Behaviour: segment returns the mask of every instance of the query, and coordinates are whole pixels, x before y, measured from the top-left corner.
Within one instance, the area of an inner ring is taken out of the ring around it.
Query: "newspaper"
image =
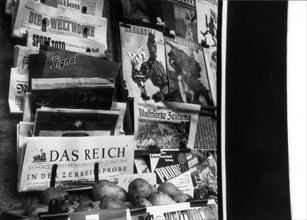
[[[36,109],[36,113],[34,131],[34,136],[55,136],[59,137],[64,136],[107,136],[119,134],[122,127],[122,121],[119,120],[119,115],[123,113],[118,110],[112,110],[114,111],[105,110],[77,109],[44,108],[40,109]]]
[[[135,100],[134,105],[134,120],[135,134],[137,142],[136,149],[139,150],[147,150],[153,147],[161,149],[171,149],[194,148],[195,136],[200,109],[200,105],[188,104],[184,103],[166,102],[155,103],[153,102],[144,102]]]
[[[87,86],[75,88],[63,88],[41,89],[32,89],[33,108],[36,109],[42,106],[46,107],[59,108],[87,109],[111,110],[111,108],[114,91],[114,86],[99,86]],[[49,81],[46,78],[45,81]]]
[[[217,205],[213,203],[209,205],[199,206],[194,206],[190,203],[186,202],[187,203],[180,203],[168,205],[158,206],[147,207],[147,211],[149,216],[150,216],[150,219],[157,220],[171,220],[176,219],[185,220],[189,220],[193,219],[198,220],[205,219],[214,220],[218,220]]]
[[[95,16],[101,17],[103,14],[104,0],[57,0],[57,2],[56,2],[53,0],[45,0],[45,4],[49,6],[55,7],[63,9],[71,10],[71,11],[85,14]]]
[[[131,219],[130,214],[130,209],[118,208],[114,208],[112,209],[106,209],[98,211],[80,212],[76,212],[70,213],[68,219],[66,220],[129,220]]]
[[[9,89],[8,104],[9,102],[10,113],[22,113],[23,109],[24,95],[28,89],[29,73],[28,69],[11,68],[10,82]]]
[[[156,101],[164,100],[167,96],[169,92],[168,77],[165,66],[165,51],[164,40],[162,32],[150,28],[133,25],[126,26],[121,23],[120,28],[121,46],[122,58],[123,80],[125,81],[128,92],[128,96],[131,97],[141,98],[144,100],[148,100],[152,99]]]
[[[26,92],[24,98],[23,112],[22,117],[22,122],[34,122],[34,118],[35,116],[32,111],[32,94],[30,92]]]
[[[77,36],[69,36],[58,34],[43,32],[38,30],[30,29],[29,28],[27,36],[27,47],[33,49],[39,50],[39,45],[47,45],[56,48],[70,51],[85,54],[90,56],[99,57],[105,57],[105,52],[107,48],[106,42],[103,42],[92,39],[76,37]]]
[[[17,158],[16,156],[17,164],[21,161],[21,158],[22,154],[21,154],[23,146],[23,138],[26,137],[31,137],[33,134],[34,122],[19,122],[19,124],[17,124],[17,129],[16,148],[17,146],[16,151]]]
[[[107,19],[102,17],[92,16],[76,13],[69,10],[58,8],[51,7],[31,0],[20,0],[19,3],[15,21],[14,23],[12,35],[13,37],[26,38],[26,32],[30,29],[41,30],[49,33],[60,34],[70,36],[84,37],[90,39],[95,39],[102,42],[106,46]]]
[[[21,176],[19,176],[20,184],[18,192],[29,191],[38,191],[43,190],[49,187],[52,167],[52,165],[57,164],[57,168],[56,185],[60,185],[65,188],[77,188],[85,186],[90,186],[89,182],[93,183],[94,179],[94,164],[99,162],[99,179],[107,178],[111,177],[115,178],[120,175],[133,173],[133,168],[134,148],[135,142],[133,136],[112,136],[107,137],[64,137],[60,138],[56,137],[30,137],[25,148]]]
[[[29,58],[30,54],[38,54],[39,52],[39,50],[34,48],[24,47],[26,46],[15,45],[14,48],[14,67],[24,69],[29,69]]]
[[[114,85],[114,81],[107,78],[90,77],[78,77],[76,78],[32,78],[31,81],[31,89],[34,90],[43,90],[62,89],[77,88],[96,87],[113,87]]]

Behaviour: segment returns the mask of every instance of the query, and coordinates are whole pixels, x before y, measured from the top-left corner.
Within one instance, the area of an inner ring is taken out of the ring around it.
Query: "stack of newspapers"
[[[11,13],[12,23],[12,38],[21,45],[14,46],[14,65],[11,70],[9,93],[9,101],[10,112],[22,115],[22,120],[17,126],[17,137],[18,191],[40,191],[50,186],[52,166],[57,165],[56,184],[66,189],[85,188],[91,186],[94,180],[94,164],[98,162],[100,176],[111,179],[121,174],[133,174],[134,140],[133,136],[123,136],[123,121],[126,110],[126,103],[114,102],[113,97],[115,86],[115,79],[121,64],[106,59],[106,50],[107,20],[103,15],[104,0],[92,0],[90,4],[86,4],[82,1],[72,1],[68,4],[64,1],[48,1],[22,0],[19,1],[7,1],[7,13]]]
[[[11,14],[12,22],[11,37],[19,43],[14,46],[14,65],[11,70],[8,101],[11,113],[18,114],[23,118],[17,125],[17,161],[18,166],[17,187],[18,192],[43,191],[51,187],[59,188],[69,191],[89,190],[100,181],[110,181],[123,189],[131,196],[131,182],[148,182],[147,197],[154,207],[138,213],[138,219],[158,219],[161,214],[164,219],[216,219],[217,179],[216,151],[202,143],[195,147],[201,108],[216,109],[216,44],[213,32],[209,42],[210,33],[202,34],[206,41],[197,36],[196,12],[205,7],[207,17],[212,13],[211,26],[216,15],[217,3],[194,1],[142,1],[147,8],[156,4],[151,13],[153,17],[158,16],[159,7],[164,14],[167,7],[172,9],[176,25],[167,33],[156,26],[133,21],[134,17],[128,16],[132,11],[132,1],[116,1],[122,6],[125,23],[121,20],[115,21],[118,32],[118,51],[120,63],[111,60],[107,52],[107,18],[103,17],[104,0],[67,0],[63,1],[49,0],[6,0],[6,13]],[[132,215],[133,211],[126,213],[121,210],[119,214],[123,218]],[[120,100],[114,98],[120,88],[123,96]],[[124,129],[127,125],[124,121],[130,123],[132,132]],[[77,213],[75,218],[72,214],[69,219],[84,219]],[[163,24],[170,26],[169,20],[160,18]],[[166,192],[174,185],[176,193]],[[140,206],[130,204],[127,208],[134,209]],[[102,213],[98,212],[96,219],[103,219]],[[126,201],[130,202],[140,198],[133,198]],[[124,12],[130,7],[129,14]]]

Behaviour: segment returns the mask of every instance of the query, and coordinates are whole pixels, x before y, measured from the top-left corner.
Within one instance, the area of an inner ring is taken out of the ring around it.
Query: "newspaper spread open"
[[[23,1],[23,0],[19,2],[19,3],[15,21],[13,29],[12,36],[22,38],[26,37],[26,32],[30,29],[41,30],[47,32],[60,34],[70,36],[86,37],[90,39],[95,39],[101,41],[106,46],[107,19],[102,17],[91,16],[83,14],[76,13],[69,10],[58,8],[51,7],[43,4],[38,3],[32,0]]]
[[[39,45],[47,45],[56,48],[84,54],[91,56],[100,57],[105,57],[105,52],[107,48],[106,42],[103,42],[92,39],[84,38],[73,36],[66,36],[68,35],[50,33],[39,31],[40,30],[29,29],[27,36],[27,47],[30,48],[39,50]]]
[[[168,102],[159,103],[138,101],[134,101],[134,114],[135,134],[137,142],[136,149],[141,150],[148,150],[152,147],[156,147],[161,149],[165,149],[194,148],[195,136],[200,109],[200,105],[182,103]]]
[[[29,74],[29,69],[11,68],[10,82],[9,91],[8,101],[10,110],[10,113],[22,113],[23,111],[23,107],[24,95],[26,92],[28,88]]]
[[[52,165],[57,164],[57,168],[56,185],[60,185],[65,188],[75,188],[89,186],[89,182],[94,180],[94,163],[99,162],[99,179],[114,177],[115,179],[118,175],[127,174],[133,174],[134,142],[134,136],[109,136],[107,137],[64,137],[60,138],[56,137],[30,137],[25,148],[21,175],[19,178],[20,181],[19,192],[26,191],[36,191],[43,190],[49,187],[52,167]]]

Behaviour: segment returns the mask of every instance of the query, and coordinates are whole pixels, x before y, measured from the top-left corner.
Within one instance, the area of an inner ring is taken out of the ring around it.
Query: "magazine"
[[[144,100],[150,100],[152,99],[156,101],[164,100],[168,96],[169,92],[168,77],[165,66],[165,51],[164,40],[162,32],[150,28],[133,25],[124,25],[120,23],[121,50],[122,60],[123,79],[126,85],[128,92],[128,97],[141,98]]]
[[[209,84],[208,77],[208,73],[206,67],[203,50],[202,46],[196,43],[179,37],[173,38],[166,37],[165,40],[166,45],[167,67],[168,72],[169,76],[170,90],[170,95],[175,101],[179,102],[200,104],[202,106],[213,106],[212,97]]]
[[[186,154],[187,159],[193,183],[194,189],[194,199],[207,199],[211,198],[217,200],[218,192],[217,183],[218,179],[217,166],[217,156],[216,151],[212,150],[213,151],[205,150],[198,150],[194,149],[187,153]]]
[[[23,0],[18,2],[16,17],[13,22],[12,37],[22,38],[26,38],[26,32],[30,29],[41,30],[45,32],[65,35],[70,36],[85,37],[83,38],[95,39],[102,42],[106,46],[107,19],[102,17],[92,16],[76,13],[66,9],[67,8],[56,8],[48,6],[44,4],[39,3],[32,0]]]
[[[197,18],[198,41],[202,46],[207,47],[215,46],[216,48],[217,42],[217,37],[218,9],[218,0],[196,0]]]
[[[216,107],[217,103],[217,75],[216,77],[217,71],[217,44],[218,44],[217,40],[218,18],[218,0],[197,0],[196,3],[197,8],[198,32],[198,41],[203,47],[204,54],[207,68],[210,87],[212,94],[213,103]]]
[[[107,45],[100,41],[95,40],[86,38],[82,38],[74,36],[69,36],[51,33],[48,33],[33,29],[29,29],[27,35],[27,47],[33,49],[39,50],[39,45],[45,45],[56,48],[84,54],[91,56],[98,57],[105,57],[105,52],[107,48]]]
[[[11,69],[10,79],[9,92],[8,100],[10,111],[10,113],[21,113],[23,112],[23,108],[24,96],[28,89],[29,71],[28,69],[12,68]]]
[[[182,191],[182,193],[187,194],[191,196],[191,199],[194,195],[194,189],[189,169],[188,162],[186,158],[185,151],[176,149],[178,150],[161,150],[161,152],[150,152],[150,163],[152,171],[157,175],[157,184],[161,184],[163,182],[170,182],[174,184],[178,189]]]
[[[90,187],[94,180],[94,164],[99,162],[99,179],[108,178],[116,178],[120,175],[133,173],[134,143],[134,136],[109,136],[107,137],[77,137],[73,138],[69,137],[34,137],[28,138],[23,160],[21,176],[19,176],[20,184],[18,191],[40,191],[46,189],[50,184],[52,165],[57,164],[56,186],[60,185],[64,188],[73,188]]]
[[[144,102],[135,100],[134,105],[134,124],[136,140],[137,140],[136,150],[148,150],[152,148],[165,149],[181,149],[194,148],[195,136],[200,109],[200,105],[188,104],[184,103],[166,102],[155,103],[153,102]]]
[[[132,0],[121,0],[122,10],[123,17],[127,19],[139,21],[154,24],[158,26],[165,31],[175,35],[181,37],[197,42],[197,24],[196,7],[195,0],[191,1],[165,0],[140,0],[136,1]]]
[[[116,62],[106,60],[100,57],[93,57],[86,55],[64,50],[54,48],[43,45],[41,45],[37,62],[36,73],[32,78],[63,78],[86,77],[86,78],[93,77],[102,78],[107,80],[111,83],[114,83],[118,71],[120,67],[120,64]]]
[[[37,109],[36,113],[34,131],[34,136],[55,136],[59,137],[64,136],[107,136],[119,134],[122,124],[119,120],[120,111],[100,110],[95,110],[87,109],[89,110],[79,109],[63,109],[43,108],[41,109]]]

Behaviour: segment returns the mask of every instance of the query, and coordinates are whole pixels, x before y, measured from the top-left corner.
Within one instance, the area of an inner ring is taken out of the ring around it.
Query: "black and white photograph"
[[[306,20],[307,1],[276,1],[174,0],[0,0],[0,220],[172,220],[176,219],[245,220],[306,220]]]

